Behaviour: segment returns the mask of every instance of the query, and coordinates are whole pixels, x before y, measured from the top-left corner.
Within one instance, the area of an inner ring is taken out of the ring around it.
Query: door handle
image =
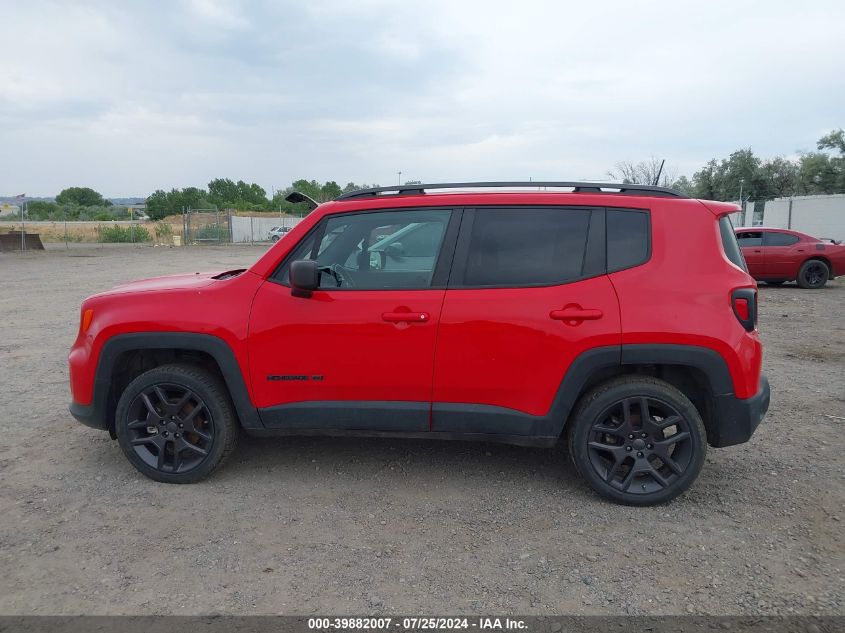
[[[576,324],[586,320],[596,320],[602,318],[603,312],[598,309],[586,309],[576,305],[567,306],[560,310],[552,310],[549,315],[551,319],[565,321],[569,324]]]
[[[386,312],[382,314],[382,320],[394,323],[408,322],[419,323],[427,323],[430,319],[429,314],[424,312]]]

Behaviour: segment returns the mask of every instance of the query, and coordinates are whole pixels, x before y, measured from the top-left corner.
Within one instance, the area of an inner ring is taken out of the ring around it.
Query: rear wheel
[[[141,374],[128,385],[121,396],[116,409],[115,431],[122,450],[132,464],[145,475],[157,481],[168,483],[193,483],[207,476],[222,464],[235,448],[238,436],[237,422],[227,390],[218,377],[200,367],[178,364],[158,367]]]
[[[697,477],[703,465],[706,452],[706,433],[699,413],[686,396],[666,382],[646,376],[627,376],[612,380],[594,389],[580,403],[574,415],[569,434],[569,452],[576,468],[596,492],[613,501],[629,505],[652,505],[668,501],[685,491]]]
[[[797,281],[798,285],[802,288],[809,289],[815,289],[822,288],[828,280],[830,275],[830,271],[824,262],[816,259],[812,259],[805,262],[801,267],[798,274]]]

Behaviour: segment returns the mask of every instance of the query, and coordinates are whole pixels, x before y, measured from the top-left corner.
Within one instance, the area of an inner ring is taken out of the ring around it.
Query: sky
[[[323,0],[263,2],[228,0],[74,1],[0,0],[0,195],[51,196],[68,186],[89,186],[109,197],[149,195],[154,189],[204,185],[217,176],[256,182],[270,192],[301,178],[387,185],[401,181],[547,180],[604,179],[616,162],[663,158],[675,173],[689,176],[711,158],[748,146],[763,158],[814,150],[817,138],[845,124],[845,58],[842,47],[845,4],[842,0],[787,1],[555,2]]]

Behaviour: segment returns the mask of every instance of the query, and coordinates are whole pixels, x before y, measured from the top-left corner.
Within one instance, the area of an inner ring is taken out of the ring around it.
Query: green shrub
[[[213,240],[228,241],[228,228],[224,225],[220,225],[213,223],[204,226],[198,229],[192,239],[201,240]]]
[[[105,243],[147,242],[153,240],[148,230],[144,226],[125,227],[118,225],[105,226],[101,225],[97,228],[98,238],[98,242]]]
[[[155,232],[156,236],[159,241],[169,241],[172,235],[172,227],[170,224],[163,222],[158,222],[155,226]]]

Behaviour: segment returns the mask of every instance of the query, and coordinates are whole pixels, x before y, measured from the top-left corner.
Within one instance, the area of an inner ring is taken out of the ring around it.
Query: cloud
[[[845,101],[845,77],[841,74],[838,27],[845,19],[845,5],[829,0],[805,5],[798,14],[791,1],[775,0],[760,8],[725,1],[632,3],[615,0],[599,6],[552,2],[520,3],[434,0],[427,2],[313,0],[307,3],[192,1],[157,4],[91,0],[72,3],[35,1],[0,4],[0,23],[5,24],[0,75],[0,193],[23,190],[49,195],[68,185],[92,186],[109,195],[143,195],[159,187],[201,185],[216,176],[235,177],[278,188],[300,177],[392,183],[399,168],[412,179],[600,178],[618,161],[663,156],[682,173],[689,174],[709,159],[749,145],[763,157],[813,148],[820,131],[844,125],[840,104]]]
[[[250,26],[250,22],[243,14],[241,9],[236,3],[223,0],[188,0],[187,4],[190,10],[195,16],[208,25],[226,30],[244,30]]]

